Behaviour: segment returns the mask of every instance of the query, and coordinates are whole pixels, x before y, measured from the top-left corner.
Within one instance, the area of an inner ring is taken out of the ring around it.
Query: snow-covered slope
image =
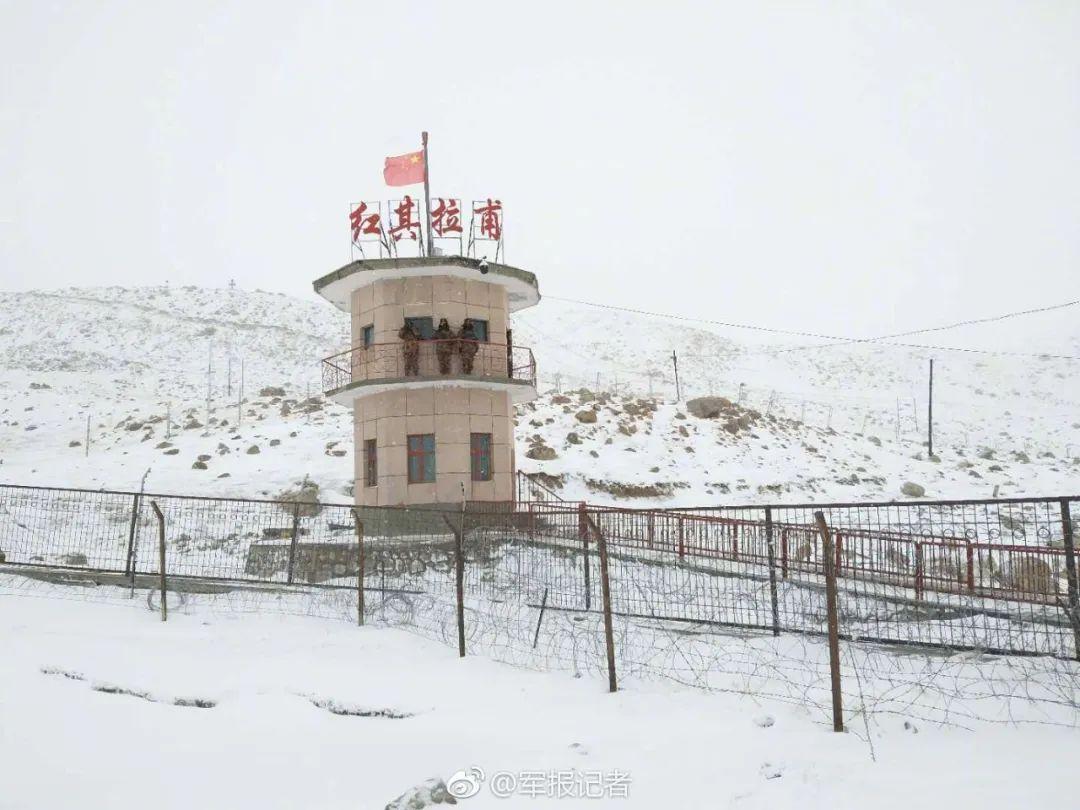
[[[928,459],[925,442],[925,350],[863,345],[807,350],[733,340],[683,323],[549,300],[515,318],[515,341],[536,352],[543,396],[518,411],[519,468],[548,474],[566,498],[675,504],[823,499],[898,498],[906,480],[924,486],[928,497],[976,497],[1056,494],[1080,490],[1080,364],[1068,360],[958,353],[938,354],[935,394],[935,459]],[[0,482],[116,488],[136,488],[146,471],[149,490],[253,497],[275,493],[306,475],[319,483],[325,500],[345,500],[352,487],[350,413],[319,398],[319,359],[347,345],[347,318],[328,304],[257,291],[162,287],[112,288],[0,294]],[[696,417],[685,400],[707,394],[726,398],[716,419]],[[1071,353],[1080,354],[1075,326],[1064,317],[1047,327]],[[677,401],[671,351],[677,351],[682,401]]]

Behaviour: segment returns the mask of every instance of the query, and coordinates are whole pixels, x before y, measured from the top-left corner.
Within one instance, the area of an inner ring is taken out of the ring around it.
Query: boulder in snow
[[[904,483],[901,488],[901,491],[905,496],[917,498],[925,496],[925,488],[918,484],[910,481]]]

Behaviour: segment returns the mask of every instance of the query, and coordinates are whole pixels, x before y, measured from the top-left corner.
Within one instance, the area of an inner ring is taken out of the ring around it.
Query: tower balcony
[[[402,387],[428,387],[432,385],[450,385],[464,387],[498,388],[507,391],[514,402],[528,401],[536,397],[536,364],[531,348],[457,339],[441,340],[418,340],[416,361],[407,357],[404,342],[382,343],[352,348],[322,360],[322,388],[327,398],[342,404],[351,404],[356,397]]]

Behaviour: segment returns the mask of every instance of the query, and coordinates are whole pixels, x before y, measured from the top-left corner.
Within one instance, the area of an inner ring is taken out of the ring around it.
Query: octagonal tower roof
[[[481,260],[458,256],[437,256],[373,259],[354,261],[314,281],[314,291],[343,311],[349,312],[351,294],[356,290],[379,280],[411,277],[443,275],[478,280],[505,287],[507,291],[509,310],[513,312],[538,304],[540,297],[536,276],[531,272],[507,265],[491,262],[486,263],[486,273],[481,272]]]

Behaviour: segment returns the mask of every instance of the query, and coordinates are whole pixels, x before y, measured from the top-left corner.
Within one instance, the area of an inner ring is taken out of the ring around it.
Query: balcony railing
[[[417,352],[413,358],[408,355],[403,341],[352,348],[322,360],[322,379],[324,392],[331,392],[357,382],[412,378],[469,377],[536,384],[536,364],[530,348],[456,339],[443,340],[423,340],[416,342]]]

